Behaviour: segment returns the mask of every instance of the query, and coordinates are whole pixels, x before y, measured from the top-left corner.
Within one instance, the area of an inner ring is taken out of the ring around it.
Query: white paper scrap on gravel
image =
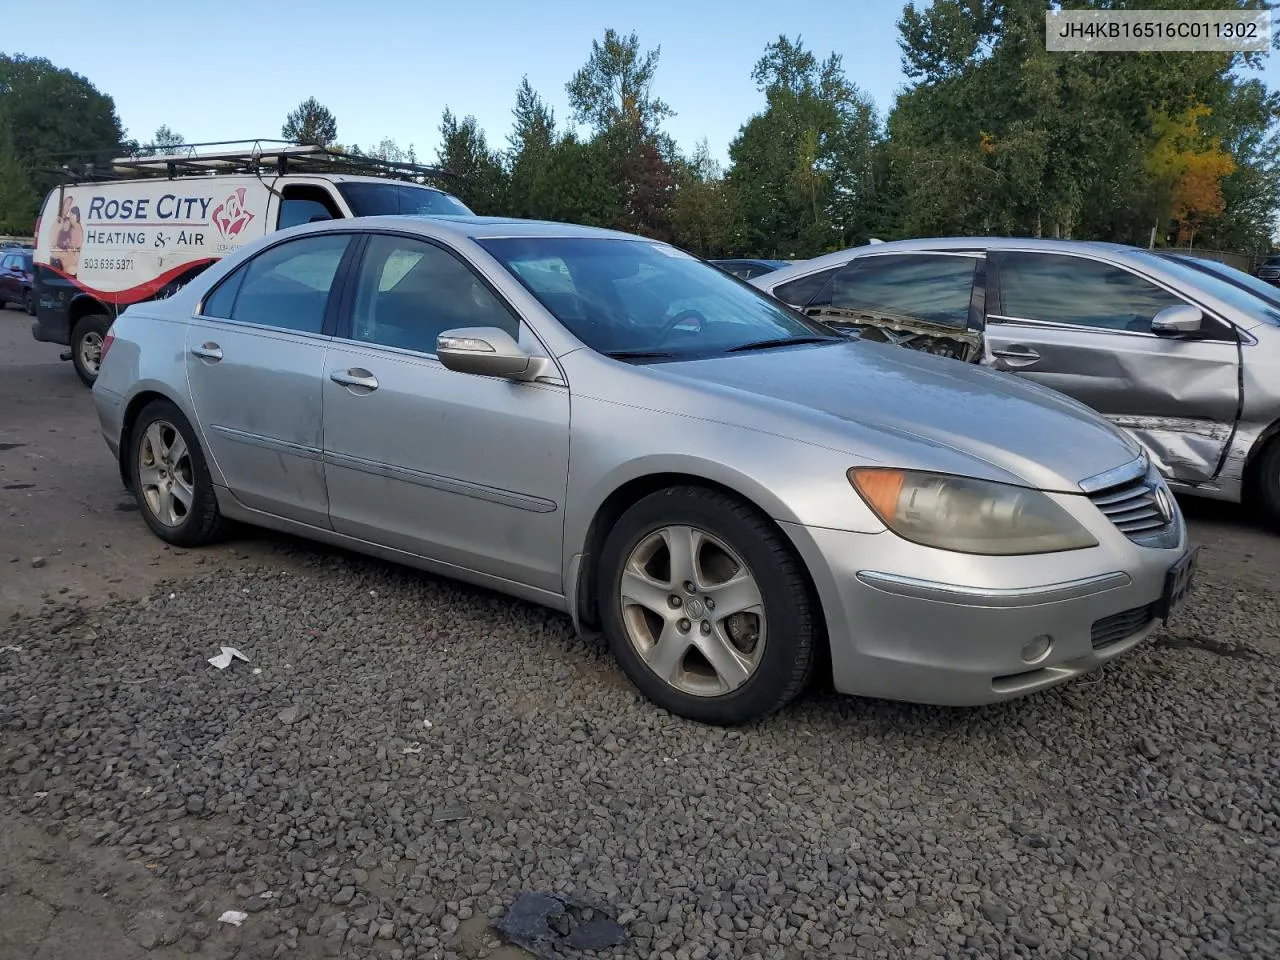
[[[208,659],[208,662],[220,670],[227,668],[235,657],[248,663],[248,658],[235,647],[222,646],[220,654]]]
[[[220,922],[228,923],[238,927],[247,919],[248,915],[245,911],[227,910],[219,918]]]

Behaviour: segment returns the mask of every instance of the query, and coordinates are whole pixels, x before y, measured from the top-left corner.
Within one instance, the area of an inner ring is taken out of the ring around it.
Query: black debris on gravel
[[[520,893],[495,926],[511,942],[547,960],[553,960],[575,951],[599,951],[622,944],[626,938],[626,930],[615,921],[613,914],[601,905],[565,895],[536,892]]]

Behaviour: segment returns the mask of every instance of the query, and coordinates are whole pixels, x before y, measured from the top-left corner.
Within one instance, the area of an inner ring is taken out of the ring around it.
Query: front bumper
[[[783,524],[814,578],[827,623],[835,689],[845,694],[942,705],[969,706],[996,702],[1036,692],[1089,672],[1128,651],[1154,633],[1167,572],[1187,550],[1185,527],[1178,516],[1179,540],[1175,549],[1143,548],[1131,542],[1083,497],[1055,497],[1081,519],[1100,542],[1097,547],[1063,553],[1018,557],[977,557],[917,546],[890,533],[864,534]],[[1034,655],[1048,637],[1048,649],[1041,656]]]

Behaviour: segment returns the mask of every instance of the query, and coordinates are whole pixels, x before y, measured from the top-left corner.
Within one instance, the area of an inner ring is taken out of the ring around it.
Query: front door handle
[[[377,390],[379,384],[377,379],[369,371],[362,368],[351,368],[345,371],[334,370],[330,374],[330,379],[337,384],[350,388],[360,388],[367,391]]]
[[[223,358],[223,351],[217,343],[211,342],[206,342],[197,347],[192,347],[190,352],[201,359],[216,363]]]
[[[1029,366],[1040,360],[1040,354],[1033,349],[1018,345],[1012,345],[1006,348],[992,349],[992,355],[999,360],[1011,367],[1022,367]]]

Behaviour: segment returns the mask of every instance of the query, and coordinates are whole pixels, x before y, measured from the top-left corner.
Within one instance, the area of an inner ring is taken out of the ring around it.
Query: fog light
[[[1021,656],[1024,662],[1031,664],[1041,661],[1047,656],[1051,649],[1053,641],[1050,635],[1040,635],[1024,646],[1021,652]]]

